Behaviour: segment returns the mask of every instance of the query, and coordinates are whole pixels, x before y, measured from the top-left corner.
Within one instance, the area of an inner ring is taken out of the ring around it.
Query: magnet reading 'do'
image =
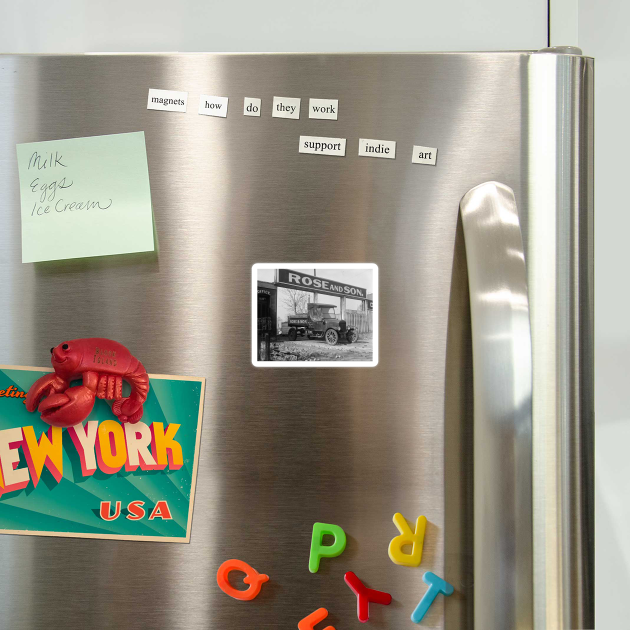
[[[53,426],[68,427],[84,422],[92,410],[96,397],[114,401],[112,410],[121,422],[137,423],[143,416],[143,406],[149,391],[149,378],[141,362],[121,344],[105,338],[87,338],[66,341],[51,349],[51,361],[54,372],[41,377],[29,389],[26,399],[26,409],[32,413],[37,407],[43,421]],[[123,378],[131,385],[131,395],[123,398],[122,389]],[[70,388],[70,381],[81,377],[84,384]]]

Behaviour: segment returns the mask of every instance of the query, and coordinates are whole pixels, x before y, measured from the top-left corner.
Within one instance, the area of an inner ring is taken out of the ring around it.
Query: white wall
[[[630,424],[630,296],[627,259],[629,251],[630,207],[623,187],[628,180],[630,165],[626,150],[630,143],[630,48],[627,42],[630,34],[630,3],[626,0],[579,0],[578,41],[584,53],[595,57],[595,385],[596,443],[596,627],[601,629],[629,627],[630,607]]]
[[[0,52],[14,52],[195,51],[287,51],[304,52],[535,49],[547,46],[547,0],[344,0],[47,0],[0,0]]]

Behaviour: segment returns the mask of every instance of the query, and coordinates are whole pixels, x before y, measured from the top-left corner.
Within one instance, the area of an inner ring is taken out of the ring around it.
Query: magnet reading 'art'
[[[314,626],[323,620],[328,617],[328,611],[324,608],[320,608],[303,619],[298,623],[298,630],[314,630]],[[335,630],[334,626],[328,626],[322,630]]]
[[[96,397],[107,400],[114,400],[112,410],[121,422],[137,423],[143,416],[143,406],[149,391],[149,378],[141,362],[121,344],[105,338],[87,338],[66,341],[51,349],[51,361],[54,372],[41,377],[29,389],[26,399],[26,409],[31,412],[38,409],[44,422],[57,427],[71,427],[84,421],[92,410]],[[130,397],[122,397],[123,378],[131,385]],[[70,388],[70,381],[81,377],[84,384]]]
[[[314,574],[319,570],[319,566],[321,558],[325,557],[329,558],[336,557],[342,554],[346,546],[346,536],[344,530],[340,527],[334,524],[314,523],[313,528],[309,562],[309,571]],[[325,546],[322,543],[324,535],[330,535],[334,537],[334,541],[332,545]]]
[[[396,513],[393,518],[393,521],[401,533],[391,541],[388,549],[389,557],[395,564],[416,567],[421,563],[424,537],[426,528],[427,519],[423,516],[419,516],[416,523],[415,534],[411,529],[402,514]],[[408,554],[401,551],[405,545],[412,545],[412,552]]]
[[[245,562],[235,559],[231,559],[224,562],[219,568],[217,574],[217,582],[222,591],[231,597],[243,601],[250,601],[257,597],[260,592],[263,583],[269,581],[269,576],[259,573]],[[233,587],[229,582],[228,574],[232,571],[241,571],[247,575],[242,581],[251,586],[246,590],[240,590]]]

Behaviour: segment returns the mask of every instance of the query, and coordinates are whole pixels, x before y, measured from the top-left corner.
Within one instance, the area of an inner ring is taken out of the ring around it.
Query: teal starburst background
[[[179,471],[124,471],[109,476],[98,469],[92,476],[83,477],[79,457],[66,429],[63,433],[63,476],[59,484],[45,467],[37,488],[31,482],[25,489],[0,495],[0,529],[30,532],[67,533],[90,535],[160,537],[186,539],[188,515],[192,505],[191,491],[193,478],[197,432],[201,430],[199,415],[203,381],[150,378],[150,389],[141,421],[149,425],[154,422],[181,424],[175,438],[182,448],[184,464]],[[26,409],[22,398],[0,397],[0,430],[33,425],[37,439],[50,427],[39,418],[39,412],[29,413]],[[0,373],[0,390],[6,390],[11,385],[25,392],[45,372],[20,369],[2,369]],[[122,502],[122,515],[114,521],[105,521],[99,516],[100,501],[112,501],[112,513],[117,500]],[[102,421],[115,418],[107,401],[97,399],[88,420]],[[173,520],[148,519],[151,510],[159,500],[167,500]],[[126,518],[128,504],[135,500],[144,501],[145,517],[137,522]],[[27,466],[21,446],[19,468]]]

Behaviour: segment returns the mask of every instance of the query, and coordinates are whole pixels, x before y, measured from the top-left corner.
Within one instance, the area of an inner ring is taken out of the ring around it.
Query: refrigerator
[[[427,591],[426,571],[448,581],[454,593],[437,595],[419,626],[434,629],[589,628],[593,626],[593,60],[572,47],[536,51],[394,54],[148,54],[2,55],[0,72],[0,365],[49,366],[49,349],[64,339],[105,337],[131,348],[149,373],[205,377],[206,386],[190,541],[186,544],[0,534],[0,628],[192,628],[222,630],[293,628],[322,606],[330,615],[315,628],[358,628],[357,599],[343,578],[351,570],[366,586],[392,594],[391,605],[371,604],[369,623],[374,628],[416,628],[410,616]],[[23,263],[16,144],[144,131],[156,244],[153,252]],[[252,269],[265,263],[276,269],[365,263],[378,271],[378,295],[374,295],[377,359],[366,365],[275,367],[264,353],[282,338],[281,321],[256,339]],[[269,576],[258,597],[246,603],[227,596],[216,583],[220,564],[236,557]],[[391,519],[399,512],[413,525],[421,514],[427,519],[421,565],[400,567],[388,558],[388,544],[399,533]],[[308,571],[313,523],[337,524],[348,536],[345,552]],[[187,112],[148,109],[149,89],[187,92]],[[228,98],[225,118],[198,114],[205,94]],[[334,100],[335,119],[312,118],[312,99]],[[299,117],[277,117],[279,98],[300,99]],[[331,154],[301,152],[306,137],[328,143]],[[395,148],[395,155],[377,155],[376,146]],[[252,101],[261,115],[246,115]]]

